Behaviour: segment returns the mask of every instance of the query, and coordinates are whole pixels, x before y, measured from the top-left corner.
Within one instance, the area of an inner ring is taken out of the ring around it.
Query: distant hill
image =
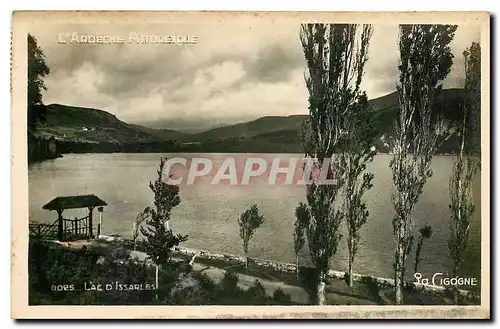
[[[235,139],[233,138],[242,139],[253,138],[263,134],[268,134],[284,130],[299,132],[301,125],[307,116],[303,115],[294,115],[292,116],[266,116],[253,121],[213,129],[193,135],[190,138],[197,141]]]
[[[189,147],[185,151],[199,152],[223,152],[227,151],[240,152],[301,152],[301,125],[307,119],[308,115],[276,116],[267,116],[248,122],[224,126],[193,134],[170,129],[162,129],[133,124],[128,124],[118,119],[114,115],[102,110],[56,104],[47,105],[47,123],[39,128],[39,135],[52,135],[61,140],[76,142],[118,143],[129,144],[154,144],[161,149],[164,142],[169,142],[169,149],[174,145]],[[393,123],[397,115],[398,103],[397,92],[386,95],[369,101],[375,111],[375,122],[379,135],[376,145],[380,152],[388,152],[385,142],[393,130]],[[451,122],[456,121],[458,117],[458,105],[462,100],[464,94],[462,89],[445,89],[441,94],[437,102],[434,112]],[[449,143],[441,152],[448,152],[453,143]]]
[[[113,115],[103,110],[55,104],[47,105],[46,122],[38,128],[38,134],[42,135],[52,135],[61,140],[104,143],[108,142],[129,143],[140,142],[142,143],[154,141],[158,138],[145,131],[124,122],[118,119]]]
[[[222,141],[234,139],[244,140],[251,139],[255,139],[279,142],[301,143],[301,125],[307,119],[308,115],[294,115],[292,116],[266,116],[253,121],[213,129],[189,136],[187,137],[197,141],[218,140]],[[393,129],[393,124],[398,112],[398,100],[397,93],[395,92],[389,94],[369,101],[373,107],[375,112],[375,123],[380,136],[390,134]],[[434,112],[449,120],[455,121],[457,117],[458,104],[463,96],[463,89],[445,89],[440,95]]]
[[[172,140],[181,141],[190,137],[192,135],[191,134],[170,129],[153,128],[147,127],[140,125],[134,124],[130,124],[130,126],[137,129],[147,133],[155,137],[156,139],[161,140]]]
[[[377,126],[377,130],[382,134],[392,133],[394,120],[395,120],[398,113],[398,96],[396,92],[369,101],[376,113],[375,116]],[[463,89],[452,88],[454,89],[446,89],[441,92],[436,101],[436,105],[434,109],[434,114],[452,122],[456,122],[459,118],[460,111],[459,110],[459,104],[463,101],[464,93]]]

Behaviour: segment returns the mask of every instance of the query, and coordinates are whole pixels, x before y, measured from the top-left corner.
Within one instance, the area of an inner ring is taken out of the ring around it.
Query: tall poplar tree
[[[310,158],[313,169],[307,187],[307,204],[301,202],[296,211],[298,223],[305,223],[305,232],[311,257],[318,273],[317,292],[317,304],[325,304],[325,280],[329,269],[330,259],[336,252],[341,236],[339,228],[344,218],[341,195],[346,177],[342,167],[342,157],[333,155],[346,145],[346,118],[350,116],[350,111],[361,104],[363,95],[359,89],[361,83],[364,65],[366,61],[368,44],[371,34],[371,26],[364,25],[360,34],[357,25],[349,24],[302,24],[300,37],[307,66],[306,83],[309,93],[309,117],[304,126],[303,143],[306,157]]]
[[[441,90],[443,82],[450,71],[453,57],[449,44],[453,39],[457,26],[447,25],[401,25],[399,29],[399,47],[400,57],[399,68],[400,74],[397,86],[399,102],[399,114],[395,123],[395,131],[393,137],[393,157],[390,164],[393,174],[394,189],[392,199],[396,215],[393,219],[393,229],[396,245],[394,259],[395,299],[396,304],[403,304],[403,291],[406,259],[411,249],[413,222],[412,215],[414,207],[423,191],[424,185],[432,175],[431,164],[432,157],[436,149],[438,137],[441,132],[442,122],[433,112],[436,97]]]
[[[342,210],[344,214],[347,228],[348,236],[346,237],[349,257],[348,262],[348,281],[349,286],[353,287],[353,265],[361,236],[361,227],[366,224],[369,217],[369,212],[364,198],[364,194],[373,187],[372,181],[375,174],[366,171],[367,164],[371,162],[376,154],[376,150],[373,144],[376,134],[373,110],[369,104],[365,93],[358,95],[356,103],[350,108],[345,117],[344,132],[344,137],[339,150],[341,162],[341,166],[344,172],[344,184],[343,203]]]
[[[455,155],[453,170],[449,183],[451,202],[449,206],[451,211],[450,236],[448,243],[448,249],[452,262],[451,273],[453,277],[459,276],[460,267],[464,260],[465,251],[467,250],[470,231],[470,225],[474,209],[472,190],[472,185],[478,166],[477,153],[480,153],[480,112],[481,105],[480,98],[481,92],[480,88],[481,84],[481,52],[479,43],[474,43],[463,52],[465,64],[465,85],[466,97],[461,109],[461,115],[462,119],[457,131],[460,143]],[[458,291],[455,286],[454,293],[454,300],[458,305]]]

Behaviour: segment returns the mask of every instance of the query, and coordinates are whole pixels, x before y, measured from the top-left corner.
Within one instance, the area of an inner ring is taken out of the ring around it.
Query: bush
[[[275,290],[275,291],[272,298],[273,304],[280,305],[293,305],[290,295],[286,294],[279,288]]]
[[[142,263],[129,259],[128,253],[123,253],[123,248],[117,243],[108,248],[101,248],[97,251],[89,248],[72,249],[36,240],[30,240],[29,257],[29,305],[153,305],[157,304],[184,305],[291,305],[291,298],[279,289],[271,296],[267,296],[264,288],[260,282],[256,280],[253,286],[246,290],[238,288],[238,275],[230,271],[226,272],[220,283],[216,283],[204,273],[194,272],[187,262],[169,262],[163,265],[159,273],[159,285],[157,289],[99,291],[83,289],[84,285],[96,284],[142,284],[144,288],[147,283],[151,287],[155,282],[155,268]],[[73,284],[75,289],[71,291],[51,291],[51,284]]]
[[[269,299],[264,288],[261,283],[257,280],[255,280],[254,284],[255,285],[251,287],[246,291],[247,299],[248,303],[252,305],[262,305],[271,304],[272,300],[273,299]]]
[[[308,267],[301,266],[299,269],[299,279],[300,283],[304,290],[308,293],[311,304],[317,304],[317,283],[319,279],[319,271],[314,267]]]
[[[227,271],[226,271],[224,276],[221,282],[221,286],[223,290],[228,291],[233,291],[237,289],[238,276],[235,272]]]

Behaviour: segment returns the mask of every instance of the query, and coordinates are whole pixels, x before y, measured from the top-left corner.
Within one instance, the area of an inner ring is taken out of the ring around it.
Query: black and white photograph
[[[145,319],[177,306],[194,306],[165,317],[309,317],[321,312],[322,317],[445,318],[490,318],[490,106],[489,102],[490,18],[487,12],[421,13],[231,12],[32,12],[13,13],[12,60],[12,211],[13,295],[14,317],[42,318],[46,306],[55,317],[129,318],[134,313]],[[106,306],[94,311],[79,306]],[[59,306],[73,306],[65,312]]]

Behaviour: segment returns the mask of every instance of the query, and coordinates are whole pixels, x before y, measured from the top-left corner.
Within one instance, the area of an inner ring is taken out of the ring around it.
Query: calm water
[[[183,202],[172,213],[171,227],[174,231],[189,235],[189,240],[182,246],[207,250],[214,252],[243,255],[236,218],[252,204],[257,204],[265,219],[264,226],[258,229],[250,243],[250,257],[288,262],[294,262],[293,237],[294,210],[298,203],[305,200],[305,186],[270,185],[260,182],[244,186],[211,185],[201,180],[192,186],[181,185],[180,195]],[[103,234],[118,234],[130,238],[135,217],[144,207],[151,204],[153,195],[148,186],[148,182],[155,179],[160,154],[69,154],[61,158],[32,165],[29,169],[30,220],[41,222],[54,222],[57,213],[41,209],[43,205],[56,196],[95,194],[107,202],[103,217]],[[390,155],[378,155],[368,169],[375,173],[374,188],[366,195],[371,217],[362,229],[359,249],[355,261],[355,272],[386,277],[393,277],[392,263],[394,246],[391,220],[393,212],[391,201],[392,175],[388,166]],[[448,264],[447,245],[449,218],[449,199],[448,182],[452,166],[452,158],[448,156],[436,156],[433,161],[434,176],[429,180],[414,212],[415,232],[426,223],[432,226],[434,232],[431,238],[424,242],[420,271],[429,276],[438,271],[446,273]],[[480,186],[478,178],[475,188],[477,210],[472,229],[470,251],[463,271],[465,275],[480,277]],[[342,240],[338,251],[331,261],[332,269],[342,270],[347,268],[347,250],[346,241]],[[215,154],[191,154],[184,157],[209,157],[220,163],[224,156]],[[68,210],[63,213],[67,219],[87,214],[82,210]],[[412,275],[414,256],[413,252],[408,259],[408,275]],[[308,251],[302,250],[302,262],[309,262]],[[264,154],[258,157],[271,158],[279,155]]]

